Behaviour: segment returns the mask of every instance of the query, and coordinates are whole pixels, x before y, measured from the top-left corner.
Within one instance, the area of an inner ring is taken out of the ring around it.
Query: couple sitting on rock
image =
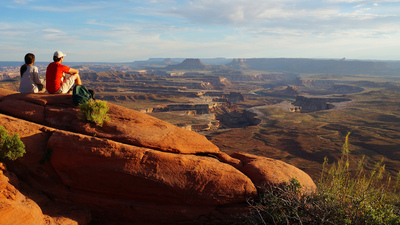
[[[61,64],[63,61],[65,55],[60,51],[56,51],[53,56],[53,62],[48,65],[46,72],[46,82],[39,78],[38,69],[34,64],[35,60],[35,55],[31,53],[25,54],[25,64],[21,67],[20,71],[21,79],[19,90],[22,93],[33,93],[44,92],[45,88],[43,86],[45,82],[48,93],[52,94],[56,94],[67,93],[71,89],[73,85],[82,85],[78,70],[69,67]]]

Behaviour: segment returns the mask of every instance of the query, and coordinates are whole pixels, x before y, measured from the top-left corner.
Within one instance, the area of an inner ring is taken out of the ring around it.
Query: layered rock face
[[[4,163],[0,163],[0,224],[5,225],[76,225],[88,224],[92,220],[90,210],[82,207],[52,201],[40,192],[40,190],[35,190],[28,188],[26,184],[22,186],[15,174],[8,171]],[[23,191],[19,191],[20,188]]]
[[[22,194],[9,182],[11,180],[2,172],[4,171],[7,173],[2,163],[0,163],[0,223],[4,225],[15,225],[34,224],[41,225],[50,224],[45,221],[49,222],[53,220],[48,216],[44,216],[39,206],[32,200],[26,197]],[[11,174],[6,174],[9,176]]]
[[[204,70],[208,68],[208,66],[207,66],[200,61],[200,59],[196,59],[188,58],[190,59],[185,59],[182,63],[175,65],[170,65],[165,68],[170,69],[174,69],[191,70]]]
[[[73,105],[71,95],[22,94],[0,89],[0,125],[4,126],[9,133],[18,133],[26,148],[26,154],[15,161],[7,163],[9,170],[16,174],[20,180],[41,191],[55,201],[89,208],[94,221],[100,221],[104,224],[165,224],[188,223],[195,221],[202,223],[228,221],[247,211],[246,200],[250,197],[257,197],[257,188],[269,183],[279,184],[295,177],[304,185],[304,191],[311,191],[315,189],[315,184],[309,176],[299,169],[280,161],[246,154],[236,153],[230,156],[222,152],[202,135],[172,125],[145,114],[109,103],[110,120],[101,127],[83,121],[78,117],[79,109]],[[8,218],[0,214],[0,225]],[[81,219],[79,224],[87,224],[86,220]]]
[[[334,105],[330,103],[335,103],[347,101],[351,101],[351,99],[343,98],[310,98],[302,96],[298,96],[297,95],[296,100],[293,104],[295,106],[300,106],[301,108],[301,112],[305,113],[318,111],[330,109],[334,108]]]

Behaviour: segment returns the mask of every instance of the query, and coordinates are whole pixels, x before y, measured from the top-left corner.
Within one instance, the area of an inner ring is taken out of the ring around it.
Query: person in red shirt
[[[60,51],[56,51],[53,56],[53,62],[48,65],[46,72],[46,87],[47,91],[51,94],[56,94],[67,93],[71,89],[73,85],[82,85],[82,83],[79,75],[79,71],[77,70],[61,64],[66,54],[64,54]]]

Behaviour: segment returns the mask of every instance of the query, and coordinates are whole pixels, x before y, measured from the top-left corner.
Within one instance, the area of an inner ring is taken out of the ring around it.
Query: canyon
[[[344,138],[350,131],[350,158],[354,163],[365,157],[367,170],[372,168],[374,164],[384,159],[388,175],[395,179],[400,168],[400,157],[398,153],[399,137],[400,106],[398,97],[400,93],[400,79],[397,68],[397,62],[380,62],[340,60],[284,59],[216,59],[212,64],[210,60],[189,60],[181,67],[185,59],[168,59],[161,58],[118,65],[82,65],[81,76],[85,85],[96,92],[96,99],[105,100],[110,103],[140,112],[167,122],[185,130],[194,131],[205,137],[223,152],[229,155],[239,152],[280,160],[304,171],[317,181],[325,158],[333,163],[340,159]],[[19,83],[18,77],[0,81],[0,88],[16,91]]]

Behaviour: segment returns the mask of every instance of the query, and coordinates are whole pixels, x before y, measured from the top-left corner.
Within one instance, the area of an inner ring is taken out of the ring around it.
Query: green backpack
[[[73,89],[73,93],[72,97],[74,105],[79,105],[80,103],[84,103],[92,99],[94,100],[94,91],[92,90],[88,90],[85,86],[81,85],[75,85],[75,86]]]

